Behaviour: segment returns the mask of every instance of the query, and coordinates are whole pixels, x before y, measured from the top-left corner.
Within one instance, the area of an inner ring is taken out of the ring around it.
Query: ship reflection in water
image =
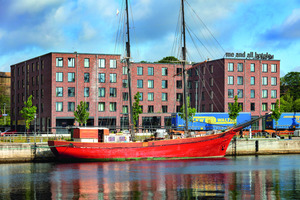
[[[255,156],[233,158],[161,161],[116,162],[98,163],[91,163],[51,164],[47,163],[39,164],[7,164],[1,165],[0,172],[0,176],[1,180],[0,185],[0,199],[104,199],[222,199],[297,199],[300,195],[300,155],[283,156],[265,156],[253,157]]]

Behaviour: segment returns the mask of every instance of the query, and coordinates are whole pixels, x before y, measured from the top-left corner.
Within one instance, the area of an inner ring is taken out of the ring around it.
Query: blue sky
[[[124,4],[123,0],[0,0],[0,71],[10,71],[10,65],[50,52],[68,52],[118,54],[124,54],[123,44],[117,35],[120,22],[124,13],[122,11]],[[209,0],[187,0],[186,9],[186,19],[189,30],[187,34],[191,34],[195,39],[187,38],[188,60],[195,62],[200,62],[207,58],[215,59],[223,57],[226,52],[253,52],[274,54],[275,59],[281,60],[281,76],[291,71],[300,71],[300,0],[294,0]],[[134,21],[131,21],[132,59],[136,62],[143,60],[148,61],[156,61],[170,55],[178,57],[179,43],[177,24],[179,16],[180,0],[131,0],[131,15]],[[121,11],[118,15],[117,10]]]

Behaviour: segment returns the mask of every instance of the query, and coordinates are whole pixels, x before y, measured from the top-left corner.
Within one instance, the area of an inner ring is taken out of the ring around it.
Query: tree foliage
[[[271,117],[274,121],[275,120],[277,126],[278,121],[280,118],[281,114],[279,106],[279,100],[277,99],[274,110],[270,110],[272,111]]]
[[[133,108],[132,106],[133,111],[132,116],[133,114],[133,121],[135,127],[136,125],[136,124],[139,118],[139,114],[141,114],[143,112],[141,106],[142,105],[139,105],[140,100],[141,96],[139,92],[138,91],[134,97],[134,99]]]
[[[288,91],[285,95],[281,96],[280,101],[280,107],[282,112],[293,112],[294,110],[294,101],[292,96],[291,96],[289,92]]]
[[[290,95],[296,100],[300,98],[300,72],[290,72],[280,79],[281,83],[280,82],[281,93],[286,94],[289,90]]]
[[[6,93],[5,89],[7,89],[4,86],[0,85],[0,114],[5,114],[9,114],[5,117],[4,116],[0,117],[0,125],[9,125],[10,123],[10,98]],[[4,112],[4,106],[5,108],[5,113]],[[3,119],[5,118],[5,120]]]
[[[234,102],[233,104],[229,104],[229,118],[234,121],[236,121],[237,117],[239,116],[239,112],[243,111],[242,110],[241,104],[240,106],[237,101],[238,101],[238,97],[236,96],[235,95]],[[236,125],[236,122],[235,123]]]
[[[74,115],[75,119],[80,125],[81,126],[86,123],[89,117],[89,112],[87,111],[88,107],[87,103],[82,101],[81,101],[79,105],[77,105],[77,110],[74,111]]]
[[[24,102],[24,106],[20,112],[20,113],[22,117],[25,121],[26,128],[28,131],[31,121],[33,121],[36,113],[37,107],[32,105],[32,96],[31,94],[28,98],[28,100]]]
[[[193,118],[196,112],[196,109],[195,108],[191,108],[190,105],[190,99],[188,96],[186,100],[187,102],[186,101],[187,107],[187,116],[188,122],[192,122],[193,120]],[[179,116],[183,119],[185,120],[186,119],[185,110],[185,105],[183,104],[180,110]],[[186,121],[185,123],[187,123]]]
[[[157,62],[159,63],[172,63],[180,61],[175,57],[173,56],[168,56],[166,57],[165,57],[162,59]]]

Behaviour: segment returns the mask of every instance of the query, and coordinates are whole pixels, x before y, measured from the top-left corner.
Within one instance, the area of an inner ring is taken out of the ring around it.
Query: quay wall
[[[300,140],[298,139],[287,140],[267,139],[253,139],[245,140],[247,139],[244,139],[240,140],[232,140],[230,143],[226,152],[226,156],[237,155],[260,155],[279,154],[300,154]]]
[[[237,140],[232,140],[226,152],[226,156],[243,155],[258,155],[281,154],[300,154],[300,139],[285,140],[269,139],[239,139]],[[0,143],[0,163],[26,162],[50,162],[55,161],[55,158],[48,146],[47,143],[38,143],[36,144],[32,143]]]

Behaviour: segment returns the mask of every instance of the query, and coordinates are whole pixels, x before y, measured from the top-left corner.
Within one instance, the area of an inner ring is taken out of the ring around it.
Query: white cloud
[[[85,22],[84,24],[83,22],[82,31],[80,34],[79,39],[84,41],[88,41],[93,39],[96,36],[97,32],[88,22]]]
[[[65,2],[62,0],[13,0],[12,3],[11,8],[11,12],[13,12],[15,14],[32,13],[36,13],[41,11],[45,9],[46,8],[53,7],[51,6],[55,5]]]

